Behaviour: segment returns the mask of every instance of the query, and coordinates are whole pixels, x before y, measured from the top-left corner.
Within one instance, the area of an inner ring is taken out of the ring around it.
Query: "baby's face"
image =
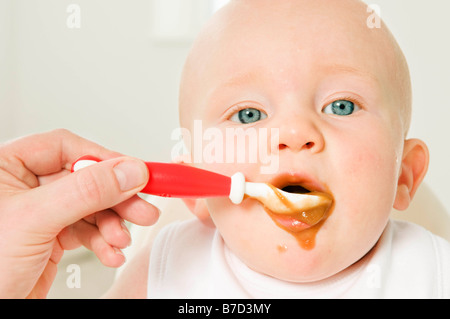
[[[399,110],[402,100],[396,93],[397,85],[392,82],[387,65],[396,63],[385,35],[379,30],[369,30],[365,23],[365,7],[344,4],[331,10],[327,7],[332,1],[321,1],[303,10],[282,6],[270,8],[270,1],[258,2],[258,6],[248,7],[238,1],[219,13],[211,28],[210,38],[196,45],[201,57],[191,56],[191,68],[195,69],[183,85],[186,89],[182,96],[181,104],[189,105],[190,120],[201,118],[203,129],[218,128],[226,138],[226,130],[232,128],[278,131],[279,135],[259,141],[257,147],[265,149],[278,158],[278,169],[266,174],[261,173],[262,162],[250,163],[202,163],[197,166],[230,176],[239,171],[245,174],[247,181],[271,183],[280,188],[293,184],[301,185],[309,190],[330,193],[335,203],[319,225],[309,228],[289,220],[273,219],[258,201],[248,198],[239,206],[224,198],[207,199],[207,206],[215,224],[229,248],[251,268],[274,277],[290,281],[305,282],[326,278],[348,267],[363,257],[377,242],[386,224],[395,199],[403,148],[404,124]],[[246,144],[246,149],[236,151],[247,151],[254,146]],[[303,1],[285,1],[300,5]],[[224,138],[225,146],[231,142]]]

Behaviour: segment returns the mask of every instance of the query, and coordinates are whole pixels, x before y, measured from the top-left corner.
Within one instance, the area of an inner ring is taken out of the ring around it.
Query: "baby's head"
[[[406,140],[411,110],[411,87],[407,63],[398,45],[384,24],[379,28],[370,28],[367,23],[369,16],[366,5],[356,0],[282,0],[232,0],[215,15],[195,42],[184,69],[180,93],[180,120],[183,127],[194,130],[194,120],[201,120],[202,130],[214,128],[216,135],[224,137],[223,152],[229,151],[226,129],[239,129],[270,132],[267,138],[258,139],[258,146],[277,158],[277,169],[269,173],[261,173],[261,162],[224,161],[220,163],[203,161],[194,165],[230,176],[239,171],[245,174],[247,181],[270,183],[280,188],[290,185],[300,185],[309,190],[329,193],[334,199],[333,207],[319,224],[307,229],[292,220],[272,218],[259,202],[247,197],[240,206],[223,197],[187,203],[198,215],[202,215],[202,207],[206,207],[228,247],[252,269],[280,279],[298,282],[316,281],[329,277],[357,262],[374,246],[384,230],[392,208],[405,210],[428,169],[428,150],[421,140]]]

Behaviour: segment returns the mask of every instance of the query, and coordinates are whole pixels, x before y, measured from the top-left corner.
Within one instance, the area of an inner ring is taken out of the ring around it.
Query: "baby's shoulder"
[[[190,220],[178,221],[172,222],[161,229],[156,238],[153,246],[157,246],[164,245],[166,248],[172,245],[180,245],[184,246],[193,242],[206,241],[204,240],[212,239],[216,230],[214,227],[209,227],[205,225],[196,219],[188,219]]]
[[[148,274],[148,285],[147,296],[150,298],[184,298],[188,296],[194,295],[204,287],[207,283],[204,278],[208,270],[207,266],[211,259],[211,246],[214,238],[215,228],[207,227],[194,218],[193,220],[172,223],[164,227],[156,237],[151,250]]]
[[[167,225],[162,229],[156,237],[152,245],[150,261],[154,266],[163,268],[172,262],[178,265],[180,261],[191,262],[193,255],[198,259],[205,258],[207,259],[210,252],[211,243],[215,235],[216,229],[205,225],[196,219],[182,221],[177,221]],[[155,260],[159,265],[154,264]]]

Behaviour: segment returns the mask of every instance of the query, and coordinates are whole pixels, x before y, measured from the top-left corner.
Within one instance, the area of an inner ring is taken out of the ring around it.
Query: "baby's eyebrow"
[[[234,87],[244,85],[249,83],[253,83],[259,81],[263,78],[264,74],[260,69],[255,69],[257,70],[251,70],[247,72],[239,73],[226,80],[222,85],[228,87]]]
[[[324,65],[323,70],[327,73],[347,73],[370,79],[376,82],[379,82],[379,80],[375,75],[370,72],[359,69],[348,65],[338,64],[329,64],[325,66]]]

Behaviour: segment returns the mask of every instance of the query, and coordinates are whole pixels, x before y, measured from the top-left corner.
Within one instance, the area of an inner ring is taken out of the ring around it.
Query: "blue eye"
[[[332,114],[342,116],[347,116],[353,114],[354,112],[359,110],[360,108],[352,102],[347,100],[337,100],[326,106],[322,111],[326,114]]]
[[[239,111],[233,114],[230,118],[231,121],[237,122],[243,124],[248,124],[256,122],[263,119],[267,118],[267,114],[257,109],[253,108],[248,108]]]

